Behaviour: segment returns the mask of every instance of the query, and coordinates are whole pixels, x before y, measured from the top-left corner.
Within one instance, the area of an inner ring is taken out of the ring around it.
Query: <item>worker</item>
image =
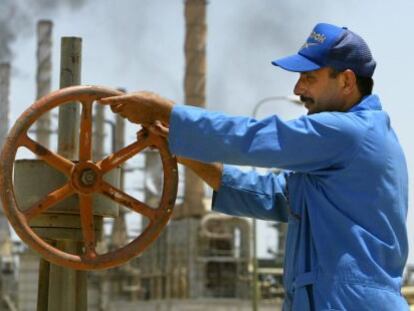
[[[154,93],[140,92],[103,99],[103,104],[110,104],[113,111],[133,122],[142,124],[150,131],[168,137],[170,151],[178,157],[179,161],[193,170],[214,189],[212,209],[228,214],[289,223],[284,262],[284,277],[285,297],[283,309],[296,311],[317,310],[393,311],[409,309],[400,291],[408,250],[406,225],[408,181],[405,157],[391,124],[389,115],[383,110],[379,97],[372,94],[373,82],[372,78],[376,65],[368,46],[360,36],[347,28],[319,22],[297,54],[272,61],[273,65],[300,74],[294,89],[309,113],[291,121],[283,121],[276,114],[259,121],[249,117],[232,116],[195,107],[179,105]],[[261,175],[253,171],[245,172],[231,165],[243,165],[282,169],[280,173]]]

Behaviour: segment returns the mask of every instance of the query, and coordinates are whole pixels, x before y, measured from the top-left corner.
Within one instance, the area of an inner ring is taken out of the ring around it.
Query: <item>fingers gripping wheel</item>
[[[176,198],[178,179],[176,159],[169,153],[167,142],[162,138],[155,135],[140,135],[136,141],[120,150],[96,162],[92,162],[92,106],[99,99],[120,94],[120,92],[106,88],[91,86],[77,86],[63,89],[52,93],[39,100],[23,113],[13,126],[4,144],[0,160],[0,193],[2,202],[6,215],[19,237],[31,247],[41,254],[44,258],[53,263],[75,269],[86,270],[104,269],[120,265],[144,251],[158,236],[170,218]],[[160,152],[164,174],[164,182],[162,195],[158,208],[153,208],[123,192],[105,181],[102,176],[123,163],[144,149],[149,146],[154,147]],[[95,228],[92,205],[92,193],[99,193],[135,212],[147,218],[149,224],[143,232],[128,244],[118,249],[99,255],[96,250]],[[31,125],[44,113],[56,107],[70,102],[80,102],[82,107],[80,131],[79,161],[73,162],[46,148],[30,138],[27,133]],[[29,225],[29,221],[63,200],[76,193],[79,197],[80,220],[82,229],[84,247],[81,255],[67,253],[56,248],[41,238]],[[21,210],[17,204],[13,182],[13,168],[18,147],[25,147],[55,169],[66,175],[68,180],[65,185],[53,191],[27,209]]]

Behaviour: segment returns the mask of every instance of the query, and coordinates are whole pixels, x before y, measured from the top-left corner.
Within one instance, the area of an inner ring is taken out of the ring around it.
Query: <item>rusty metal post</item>
[[[206,0],[185,0],[185,21],[186,25],[185,44],[185,103],[200,107],[205,107],[206,64],[206,34],[207,30],[206,21]],[[181,217],[201,216],[205,214],[205,207],[203,203],[204,193],[204,182],[194,173],[190,169],[185,169],[185,180],[184,203]]]
[[[55,310],[70,311],[86,311],[87,292],[86,283],[87,274],[83,271],[81,272],[57,266],[51,264],[49,286],[49,311]],[[67,158],[77,160],[79,151],[79,137],[80,107],[76,102],[59,107],[58,148],[58,153]],[[61,43],[61,55],[60,88],[76,85],[79,85],[81,81],[81,69],[82,39],[74,37],[63,37]],[[57,246],[68,252],[78,253],[80,246],[77,242],[69,240],[57,241]]]
[[[87,274],[83,271],[77,271],[50,264],[48,279],[49,288],[48,289],[47,310],[76,311],[87,311]],[[79,142],[79,133],[80,111],[79,106],[75,102],[59,107],[58,144],[58,153],[67,158],[75,160],[78,158]],[[61,62],[60,85],[61,88],[80,84],[81,78],[81,38],[70,37],[62,38],[61,47]],[[69,240],[58,240],[56,243],[57,247],[65,251],[73,253],[80,253],[82,246],[75,241]],[[39,281],[46,282],[46,272],[39,276]]]
[[[67,158],[75,160],[78,156],[79,150],[79,132],[78,134],[80,119],[80,107],[75,102],[59,107],[58,143],[58,153]],[[81,81],[81,46],[82,42],[81,38],[71,37],[63,37],[61,44],[61,60],[60,83],[60,88],[77,85],[79,85]]]
[[[50,263],[41,257],[39,261],[38,279],[37,306],[36,310],[39,311],[48,311],[48,307],[49,285],[49,281]]]
[[[51,74],[52,64],[51,60],[52,46],[52,31],[53,23],[49,20],[40,20],[37,25],[37,72],[36,77],[37,91],[36,98],[38,99],[51,92]],[[36,139],[39,143],[48,148],[50,143],[51,125],[50,112],[46,112],[36,123]]]

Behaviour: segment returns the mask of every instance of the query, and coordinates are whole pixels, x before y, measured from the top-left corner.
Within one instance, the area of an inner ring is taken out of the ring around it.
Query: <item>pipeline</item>
[[[233,238],[234,229],[239,228],[248,238],[250,235],[250,223],[246,219],[214,213],[210,213],[203,216],[200,223],[200,235],[207,238],[212,239],[229,239]],[[209,229],[209,222],[225,222],[224,227],[227,232],[214,232]]]

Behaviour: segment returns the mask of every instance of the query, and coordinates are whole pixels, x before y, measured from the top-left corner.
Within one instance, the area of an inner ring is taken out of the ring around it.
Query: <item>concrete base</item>
[[[65,175],[51,167],[42,160],[28,160],[24,159],[15,161],[14,178],[14,183],[16,200],[20,209],[23,210],[27,209],[51,192],[67,183],[68,179]],[[47,212],[36,217],[30,222],[30,226],[35,230],[38,235],[45,239],[52,240],[63,240],[82,241],[83,239],[79,214],[79,202],[78,195],[74,194],[50,208]],[[117,203],[100,194],[93,194],[93,208],[95,227],[98,240],[102,238],[103,224],[103,217],[118,217],[119,213],[119,207]],[[115,169],[104,176],[105,180],[116,187],[120,186],[120,169]]]
[[[14,184],[16,200],[21,210],[25,210],[34,204],[49,193],[57,189],[67,183],[68,179],[64,174],[51,167],[45,162],[41,160],[24,159],[15,161],[14,176]],[[112,217],[118,217],[118,204],[115,202],[100,194],[93,194],[93,207],[95,216]],[[73,195],[52,207],[47,213],[72,214],[79,214],[79,201],[77,195]],[[120,187],[120,169],[115,169],[104,175],[104,180],[116,187]]]

